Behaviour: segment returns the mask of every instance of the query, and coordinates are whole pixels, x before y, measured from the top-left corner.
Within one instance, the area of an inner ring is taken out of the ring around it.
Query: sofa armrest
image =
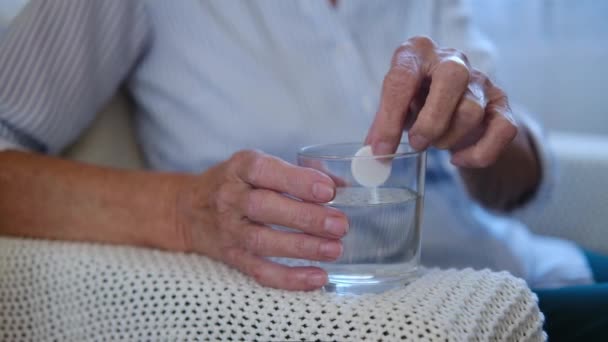
[[[556,236],[575,241],[585,247],[599,252],[608,253],[608,137],[595,135],[555,133],[550,135],[548,141],[555,153],[558,175],[555,187],[545,206],[538,211],[533,213],[528,211],[519,216],[533,231],[540,234]]]
[[[291,292],[261,287],[237,271],[202,256],[170,253],[129,247],[106,246],[78,243],[41,241],[0,237],[0,323],[0,336],[18,336],[24,340],[59,340],[63,341],[106,340],[260,340],[264,341],[309,340],[395,341],[400,340],[494,340],[539,341],[546,338],[542,330],[543,316],[539,311],[535,295],[527,288],[525,282],[504,272],[464,270],[430,270],[409,285],[380,294],[356,296],[338,296],[320,291],[308,292]]]

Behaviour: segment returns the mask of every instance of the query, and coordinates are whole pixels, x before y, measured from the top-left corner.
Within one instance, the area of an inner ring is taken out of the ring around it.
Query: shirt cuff
[[[538,121],[528,114],[521,108],[515,107],[514,114],[515,119],[521,126],[525,126],[528,130],[530,140],[535,150],[541,169],[541,178],[538,187],[532,197],[513,211],[513,214],[523,214],[529,211],[536,211],[542,208],[547,202],[551,195],[558,176],[556,169],[555,157],[548,144],[544,131]]]

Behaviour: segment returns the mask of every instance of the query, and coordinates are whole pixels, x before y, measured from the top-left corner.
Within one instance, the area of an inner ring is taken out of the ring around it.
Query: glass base
[[[419,277],[419,271],[415,269],[403,275],[392,277],[382,277],[367,275],[339,275],[329,274],[329,282],[323,287],[323,291],[329,293],[334,293],[340,295],[351,295],[370,294],[368,293],[376,294],[400,287],[404,287]]]

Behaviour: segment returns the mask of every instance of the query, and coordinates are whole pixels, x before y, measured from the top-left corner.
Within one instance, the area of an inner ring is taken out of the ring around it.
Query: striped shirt
[[[466,4],[458,0],[417,1],[413,0],[375,1],[357,0],[341,1],[336,9],[326,1],[299,0],[295,1],[111,0],[32,0],[14,20],[0,39],[0,146],[56,154],[78,137],[100,108],[120,86],[126,86],[137,104],[136,124],[139,138],[149,165],[155,169],[200,172],[242,148],[257,148],[293,162],[298,147],[311,144],[363,140],[378,103],[380,88],[394,49],[408,37],[421,34],[430,35],[440,44],[462,49],[476,67],[491,73],[491,48],[471,25]],[[442,152],[431,151],[423,244],[423,263],[444,267],[487,267],[497,270],[507,270],[525,279],[533,286],[554,286],[591,282],[591,273],[580,251],[572,243],[533,235],[519,222],[488,213],[468,198]]]

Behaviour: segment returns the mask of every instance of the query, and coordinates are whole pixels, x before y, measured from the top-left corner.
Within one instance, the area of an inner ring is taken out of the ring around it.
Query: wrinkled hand
[[[512,117],[507,98],[504,92],[490,81],[486,75],[471,67],[465,55],[456,50],[440,48],[428,37],[415,37],[410,39],[396,50],[392,59],[391,67],[384,80],[380,106],[365,142],[372,145],[375,154],[387,154],[395,151],[404,130],[409,128],[409,140],[412,147],[420,151],[431,146],[452,151],[452,164],[463,167],[486,167],[492,164],[517,134],[517,127]]]
[[[330,201],[335,196],[335,185],[331,178],[316,170],[295,166],[274,157],[255,151],[242,151],[235,154],[228,160],[187,182],[178,195],[177,208],[177,225],[185,238],[186,250],[197,252],[224,262],[255,278],[258,283],[267,286],[292,290],[311,290],[323,286],[327,281],[327,275],[324,270],[314,267],[289,267],[272,262],[263,257],[287,257],[325,261],[335,260],[342,254],[342,247],[340,239],[348,229],[348,222],[344,214],[337,210],[318,204]],[[300,232],[289,232],[272,229],[269,225],[279,225],[295,229]]]

